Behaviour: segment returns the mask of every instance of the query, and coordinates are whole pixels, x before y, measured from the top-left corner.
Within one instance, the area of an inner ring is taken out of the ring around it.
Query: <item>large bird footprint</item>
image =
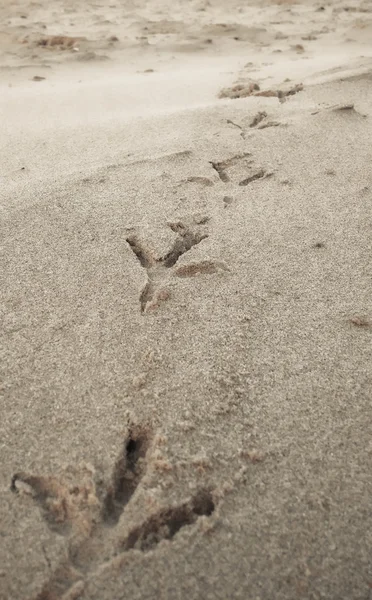
[[[201,515],[210,516],[215,507],[211,492],[202,489],[187,502],[153,513],[144,520],[142,524],[127,528],[125,538],[118,535],[116,526],[126,506],[132,498],[146,470],[153,437],[151,429],[145,426],[130,428],[113,469],[110,481],[106,484],[94,478],[94,470],[88,467],[79,471],[78,482],[74,469],[69,472],[75,476],[69,479],[67,472],[65,478],[39,476],[20,472],[12,477],[11,490],[16,493],[23,491],[30,494],[40,507],[43,516],[50,529],[58,534],[68,536],[68,555],[60,563],[42,589],[32,600],[75,600],[83,594],[86,576],[104,563],[111,560],[115,555],[124,553],[134,548],[145,552],[152,549],[163,539],[171,539],[182,527],[193,524]]]

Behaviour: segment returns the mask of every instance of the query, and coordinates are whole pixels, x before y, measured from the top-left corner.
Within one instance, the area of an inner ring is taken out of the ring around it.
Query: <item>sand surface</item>
[[[0,360],[0,600],[321,600],[371,600],[372,596],[372,144],[372,5],[370,1],[148,0],[2,0],[0,8],[0,305],[1,327]]]

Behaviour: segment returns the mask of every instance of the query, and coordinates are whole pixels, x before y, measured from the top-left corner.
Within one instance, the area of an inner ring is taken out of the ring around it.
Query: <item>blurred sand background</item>
[[[0,600],[299,600],[372,600],[372,431],[371,410],[372,388],[372,5],[370,1],[116,0],[2,0],[0,8],[0,229],[0,408]]]

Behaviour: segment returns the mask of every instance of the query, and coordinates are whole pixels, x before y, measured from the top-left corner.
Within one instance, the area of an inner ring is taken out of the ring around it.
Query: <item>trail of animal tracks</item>
[[[0,600],[201,600],[369,599],[372,577],[370,556],[372,303],[371,268],[372,10],[364,0],[319,2],[287,0],[257,1],[79,0],[8,0],[0,6],[0,112],[1,116],[0,261],[0,448]]]

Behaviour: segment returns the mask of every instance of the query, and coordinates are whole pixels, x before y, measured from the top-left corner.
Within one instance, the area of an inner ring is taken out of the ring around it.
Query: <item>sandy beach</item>
[[[372,144],[372,2],[365,0],[173,0],[3,0],[0,7],[0,331],[0,600],[372,600]]]

